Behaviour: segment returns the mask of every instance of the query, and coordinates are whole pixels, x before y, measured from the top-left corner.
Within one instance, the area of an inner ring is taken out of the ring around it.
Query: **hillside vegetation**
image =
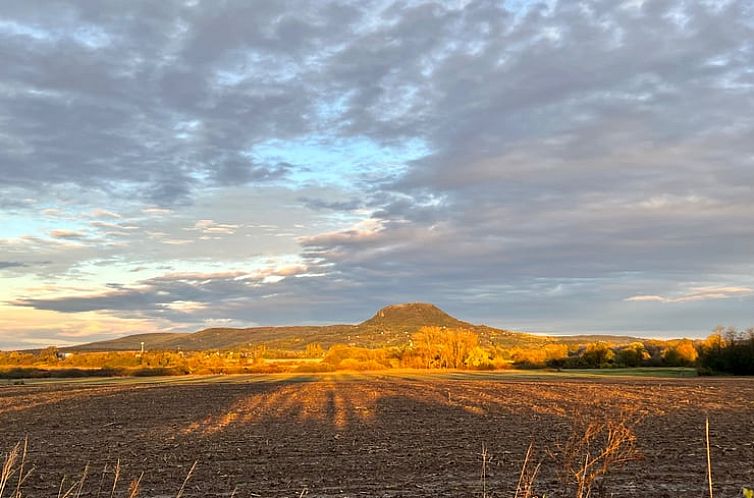
[[[557,337],[529,334],[473,324],[455,318],[436,306],[425,303],[407,303],[387,306],[365,321],[356,325],[343,324],[319,326],[274,326],[243,328],[211,328],[192,333],[176,333],[142,334],[66,348],[66,351],[139,351],[143,342],[146,349],[166,351],[195,351],[216,350],[231,351],[263,346],[274,349],[303,351],[308,346],[317,344],[325,348],[338,344],[366,348],[398,347],[408,345],[411,340],[411,335],[423,327],[436,327],[467,330],[476,333],[482,346],[523,347],[542,346],[555,343],[576,344],[596,341],[596,336],[577,336]],[[628,337],[611,337],[610,342],[618,344],[628,344],[639,339]]]
[[[675,367],[703,366],[710,370],[726,370],[716,365],[740,365],[750,343],[732,333],[705,341],[675,340],[668,341],[644,340],[627,337],[592,336],[548,337],[509,331],[461,321],[430,304],[411,303],[389,306],[380,310],[371,318],[357,325],[346,325],[209,329],[190,334],[143,334],[61,350],[53,347],[40,351],[0,352],[0,378],[135,375],[168,375],[293,372],[327,372],[341,370],[375,370],[399,368],[483,370],[517,368],[589,369],[600,368]]]

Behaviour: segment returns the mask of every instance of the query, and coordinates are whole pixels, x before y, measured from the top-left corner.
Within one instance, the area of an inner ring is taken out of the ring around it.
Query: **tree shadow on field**
[[[221,496],[240,486],[238,496],[297,496],[306,487],[312,496],[348,494],[375,496],[481,496],[482,444],[488,449],[487,487],[502,496],[514,489],[526,450],[532,440],[543,453],[569,436],[571,418],[578,413],[608,414],[629,412],[645,417],[636,434],[647,453],[646,460],[616,475],[622,480],[621,496],[661,496],[645,488],[626,487],[633,481],[662,483],[674,492],[693,491],[703,484],[704,465],[701,459],[683,467],[678,464],[701,456],[700,437],[705,411],[713,414],[713,442],[722,446],[715,462],[719,482],[742,483],[736,464],[754,460],[754,449],[741,446],[739,427],[750,421],[754,384],[724,389],[723,384],[704,381],[693,382],[641,381],[450,380],[432,376],[348,375],[344,376],[311,376],[289,380],[211,383],[67,390],[51,391],[35,402],[38,392],[0,392],[0,451],[29,435],[34,465],[40,470],[28,484],[55,496],[61,476],[78,474],[88,462],[97,465],[120,458],[126,472],[137,475],[144,470],[143,496],[166,494],[178,488],[194,460],[200,462],[192,479],[195,496]],[[546,490],[558,488],[552,465],[543,465],[539,479]]]
[[[235,428],[259,424],[312,423],[343,431],[353,424],[374,424],[384,417],[393,418],[396,414],[389,410],[379,410],[387,399],[402,400],[407,406],[418,403],[432,406],[435,411],[458,410],[481,417],[504,414],[534,417],[568,418],[577,413],[635,413],[643,416],[664,414],[693,405],[696,409],[717,410],[732,404],[730,396],[700,391],[692,386],[680,391],[666,390],[662,384],[654,385],[645,382],[635,385],[598,382],[579,382],[575,383],[532,381],[503,382],[418,380],[386,377],[382,378],[366,378],[361,382],[341,382],[337,380],[314,381],[301,384],[277,383],[266,389],[239,396],[225,406],[215,406],[209,415],[195,420],[181,429],[181,434],[210,436]]]
[[[687,461],[701,455],[701,426],[705,412],[746,414],[753,386],[743,390],[722,390],[706,382],[678,384],[663,381],[521,381],[499,382],[399,378],[394,377],[372,377],[361,382],[322,381],[293,385],[281,383],[266,391],[243,395],[182,427],[177,439],[202,444],[222,446],[233,440],[253,445],[255,455],[242,466],[256,469],[261,489],[274,490],[294,476],[314,489],[337,488],[356,492],[378,484],[381,488],[392,483],[407,496],[480,494],[481,447],[483,443],[493,456],[489,469],[490,486],[507,491],[514,489],[528,444],[533,440],[542,454],[555,448],[572,434],[572,422],[577,414],[606,418],[617,416],[644,420],[637,428],[640,448],[648,454],[643,462],[630,464],[616,474],[622,496],[653,496],[651,487],[632,484],[645,479],[679,492],[693,491],[704,484],[704,461]],[[539,480],[551,491],[559,486],[552,463],[541,468]],[[726,453],[716,462],[720,471],[735,468],[739,461]],[[734,422],[720,417],[720,441]],[[415,493],[406,493],[406,488],[422,487]],[[739,485],[731,474],[728,485]]]
[[[235,444],[245,446],[243,461],[226,462],[226,468],[236,466],[238,476],[254,475],[255,493],[276,496],[294,481],[315,495],[345,492],[350,494],[420,496],[466,496],[478,494],[482,444],[496,449],[494,465],[499,487],[513,485],[529,439],[544,425],[552,427],[560,422],[557,415],[539,415],[517,409],[499,410],[495,398],[483,399],[468,386],[426,383],[392,379],[349,383],[327,381],[293,385],[279,384],[272,389],[239,398],[206,417],[186,425],[176,439],[198,447],[227,448]],[[213,465],[229,456],[222,451],[212,455]]]

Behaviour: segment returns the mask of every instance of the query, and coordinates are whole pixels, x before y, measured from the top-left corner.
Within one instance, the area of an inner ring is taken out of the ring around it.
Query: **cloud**
[[[114,312],[133,317],[158,316],[168,315],[173,320],[180,321],[185,312],[177,311],[171,307],[172,303],[181,302],[213,302],[217,304],[220,299],[229,297],[232,292],[240,293],[249,285],[249,276],[244,273],[230,272],[212,273],[172,273],[142,281],[133,286],[117,286],[101,292],[51,298],[27,298],[15,300],[12,305],[66,313],[101,311]]]
[[[168,321],[152,320],[124,319],[95,313],[64,314],[18,307],[4,306],[0,303],[0,343],[4,349],[29,348],[37,348],[53,345],[65,346],[90,341],[111,339],[131,333],[169,330],[173,327]]]
[[[27,266],[27,264],[25,263],[14,261],[0,261],[0,270],[10,268],[22,268]]]
[[[0,165],[0,210],[15,220],[0,228],[0,250],[7,261],[28,264],[13,271],[51,281],[117,281],[122,287],[90,295],[21,296],[22,290],[3,290],[26,308],[94,309],[127,316],[137,313],[183,320],[221,319],[263,321],[360,319],[380,304],[404,300],[434,301],[465,318],[527,328],[689,330],[750,319],[748,294],[698,288],[677,292],[689,282],[729,282],[729,288],[754,289],[753,122],[754,26],[751,2],[496,2],[484,0],[456,3],[326,1],[217,4],[168,0],[155,5],[131,1],[126,6],[25,2],[4,9],[0,33],[0,124]],[[165,266],[211,273],[241,267],[250,277],[159,280]],[[283,256],[306,271],[258,273],[245,264]],[[636,317],[635,304],[640,301],[689,303],[680,315],[669,305]],[[126,269],[145,268],[137,277]],[[29,262],[53,261],[41,268]]]
[[[236,157],[222,160],[214,164],[212,175],[219,185],[234,185],[255,182],[266,182],[284,179],[294,167],[290,164],[281,162],[270,166],[253,164],[247,157]]]
[[[364,207],[364,202],[355,198],[343,201],[332,201],[314,198],[303,197],[300,199],[306,206],[316,210],[350,211],[353,211]]]
[[[79,293],[47,298],[36,297],[16,299],[10,303],[14,306],[64,313],[109,312],[128,319],[168,319],[178,323],[202,323],[207,320],[228,319],[225,314],[229,307],[259,299],[271,291],[266,284],[276,284],[290,277],[306,274],[307,266],[299,264],[277,264],[273,263],[254,272],[236,271],[210,272],[172,272],[139,281],[132,285],[108,284],[106,290],[90,293]]]
[[[282,277],[294,276],[295,275],[304,274],[308,271],[308,267],[306,265],[298,264],[292,264],[288,265],[283,265],[273,269],[272,274]]]
[[[754,289],[746,287],[693,287],[688,292],[675,296],[641,295],[632,296],[626,299],[626,301],[633,302],[683,303],[734,298],[750,296],[754,294]]]
[[[86,235],[80,231],[64,229],[54,229],[49,232],[50,237],[55,239],[72,240],[80,240],[86,238]]]
[[[91,211],[90,215],[95,218],[107,218],[120,219],[121,215],[111,211],[104,209],[98,208]]]
[[[349,229],[329,232],[318,234],[314,236],[304,237],[301,240],[302,245],[317,248],[329,248],[333,249],[344,246],[350,246],[362,247],[372,241],[378,239],[380,234],[384,229],[384,225],[380,220],[372,219],[359,222]]]
[[[156,8],[134,3],[123,12],[64,2],[43,10],[33,3],[6,11],[7,21],[0,30],[4,68],[3,117],[15,119],[13,130],[3,135],[2,169],[7,185],[35,190],[43,186],[70,183],[107,192],[118,197],[141,197],[163,206],[188,201],[195,189],[218,183],[222,185],[273,181],[283,178],[292,168],[291,164],[254,164],[247,159],[255,144],[268,139],[300,135],[318,129],[317,108],[328,95],[326,80],[316,76],[322,68],[317,61],[318,55],[350,39],[349,28],[363,16],[356,8],[334,3],[328,6],[309,4],[292,11],[283,3],[251,8],[242,2],[230,2],[220,10],[202,3],[191,5],[171,0]],[[83,25],[88,32],[98,33],[98,42],[60,34],[81,32]],[[310,36],[321,41],[311,44]]]
[[[240,225],[216,223],[215,221],[203,219],[204,220],[199,220],[191,227],[184,230],[197,231],[207,234],[233,234],[239,227]]]

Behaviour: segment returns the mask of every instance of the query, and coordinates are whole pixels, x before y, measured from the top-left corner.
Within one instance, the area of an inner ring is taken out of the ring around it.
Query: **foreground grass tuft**
[[[599,417],[579,417],[574,419],[571,434],[564,442],[548,449],[545,453],[551,465],[555,466],[561,477],[561,487],[557,491],[558,496],[567,496],[575,498],[590,498],[594,496],[614,496],[608,489],[608,477],[611,472],[640,457],[633,428],[639,421],[635,414],[622,414]],[[144,472],[126,484],[122,482],[122,471],[119,459],[114,466],[105,464],[98,482],[90,482],[91,474],[89,464],[85,466],[79,478],[70,481],[65,477],[60,481],[57,498],[79,498],[83,496],[101,498],[115,498],[121,496],[136,498],[140,496]],[[546,498],[545,494],[537,495],[537,479],[544,460],[537,460],[534,441],[526,450],[515,490],[501,494],[492,491],[489,486],[487,467],[492,458],[486,445],[482,445],[481,496],[485,498],[496,496],[512,496],[516,498]],[[36,469],[28,464],[28,437],[11,448],[3,458],[0,473],[0,498],[23,498],[29,495],[22,491],[24,485]],[[714,498],[709,433],[709,419],[705,424],[705,441],[707,452],[707,497]],[[196,460],[187,473],[174,498],[184,498],[188,485],[199,465]],[[743,498],[754,498],[754,489],[743,487],[741,491]],[[237,486],[228,496],[235,498],[238,492]],[[300,496],[305,496],[309,492],[305,487]]]

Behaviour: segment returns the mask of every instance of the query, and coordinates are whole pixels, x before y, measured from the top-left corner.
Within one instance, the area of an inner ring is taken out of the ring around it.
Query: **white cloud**
[[[80,240],[86,238],[86,234],[82,232],[74,230],[64,229],[54,229],[49,232],[50,237],[55,239],[74,240]]]
[[[121,215],[109,210],[98,208],[90,211],[90,216],[96,218],[112,218],[117,219],[121,218]]]
[[[724,286],[708,286],[704,287],[692,287],[687,292],[671,296],[649,295],[636,295],[625,299],[625,301],[634,302],[682,303],[712,300],[728,299],[738,297],[744,297],[754,295],[754,289],[746,287]]]

